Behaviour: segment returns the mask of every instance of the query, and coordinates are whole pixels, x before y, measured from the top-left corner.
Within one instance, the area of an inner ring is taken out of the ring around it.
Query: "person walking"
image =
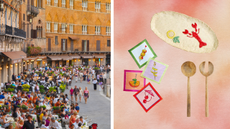
[[[87,104],[87,100],[89,97],[89,92],[87,87],[85,87],[84,94],[85,104]]]
[[[73,96],[74,90],[72,86],[70,90],[71,100],[71,104],[73,101]]]
[[[97,90],[97,80],[98,79],[94,78],[93,82],[92,82],[94,86],[94,90]]]
[[[12,81],[16,82],[16,78],[14,74],[14,72],[12,76]]]
[[[75,98],[75,102],[77,102],[77,98],[79,94],[79,90],[75,84],[74,92]]]
[[[80,76],[80,82],[84,81],[83,80],[83,72],[81,70],[79,74]]]
[[[80,102],[81,102],[81,98],[83,94],[82,88],[81,87],[77,88],[79,89],[79,94],[78,94]]]

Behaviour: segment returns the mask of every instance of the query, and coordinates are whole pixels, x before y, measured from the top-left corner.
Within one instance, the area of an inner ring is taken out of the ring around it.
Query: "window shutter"
[[[66,49],[65,49],[67,52],[67,39],[63,39],[66,41],[65,44],[66,48],[65,46]]]
[[[34,38],[37,38],[37,30],[33,30],[34,32]]]
[[[34,34],[34,32],[32,28],[31,30],[31,38],[33,38]]]
[[[100,51],[100,40],[97,40],[96,46],[96,50],[99,51]]]
[[[89,40],[87,40],[87,51],[89,51]]]
[[[42,38],[42,34],[43,28],[41,26],[40,31],[40,38]]]
[[[61,39],[61,51],[63,51],[63,39]]]
[[[51,51],[51,38],[48,38],[48,51]]]
[[[84,51],[84,40],[82,40],[82,51]]]
[[[31,29],[31,38],[37,38],[37,30],[35,30]]]
[[[107,40],[107,46],[110,47],[110,40]]]
[[[58,45],[58,36],[55,36],[55,44]]]

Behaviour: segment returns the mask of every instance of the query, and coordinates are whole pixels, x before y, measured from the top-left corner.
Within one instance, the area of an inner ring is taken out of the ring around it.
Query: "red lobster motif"
[[[200,31],[199,27],[197,30],[197,23],[195,23],[191,25],[194,29],[195,27],[195,33],[193,30],[192,33],[189,33],[189,32],[186,28],[185,31],[182,32],[185,34],[187,34],[187,37],[191,38],[195,37],[194,38],[198,40],[199,44],[199,48],[200,48],[207,45],[207,43],[203,42],[199,36],[198,33],[199,35],[199,29]]]

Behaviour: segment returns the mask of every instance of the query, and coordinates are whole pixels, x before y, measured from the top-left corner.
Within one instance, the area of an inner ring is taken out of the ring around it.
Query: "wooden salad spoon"
[[[187,86],[187,117],[190,117],[191,115],[191,108],[190,93],[190,77],[194,75],[196,72],[196,67],[194,63],[189,61],[187,61],[183,63],[181,67],[181,70],[184,75],[188,77]]]
[[[214,69],[214,65],[210,62],[208,62],[208,72],[204,72],[205,66],[205,61],[201,63],[199,67],[201,74],[205,76],[205,116],[208,117],[209,115],[208,100],[208,90],[207,81],[207,77],[211,75],[213,73]]]

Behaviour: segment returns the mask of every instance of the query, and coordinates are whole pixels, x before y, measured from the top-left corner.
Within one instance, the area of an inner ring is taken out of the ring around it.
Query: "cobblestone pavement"
[[[70,88],[75,86],[76,85],[77,85],[78,89],[80,86],[84,91],[85,87],[88,87],[89,92],[89,96],[87,104],[86,105],[83,97],[80,103],[79,99],[78,98],[78,103],[80,107],[80,110],[79,115],[84,117],[89,116],[87,117],[88,121],[90,119],[93,121],[87,125],[91,125],[93,123],[97,123],[98,125],[98,129],[110,129],[110,120],[111,122],[110,115],[110,109],[111,111],[110,104],[110,100],[100,93],[99,88],[99,84],[97,87],[97,91],[94,91],[93,86],[93,84],[89,84],[85,81],[84,80],[81,84],[79,80],[76,84],[75,78],[74,77],[71,87],[69,85],[68,89],[65,90],[64,94],[68,94],[68,95],[70,99]]]

